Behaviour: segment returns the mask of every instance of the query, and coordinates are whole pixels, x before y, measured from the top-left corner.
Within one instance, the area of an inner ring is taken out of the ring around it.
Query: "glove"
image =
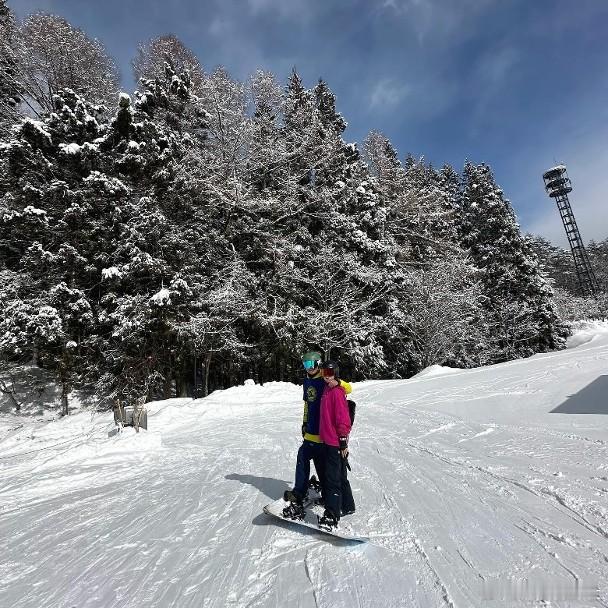
[[[302,434],[303,439],[304,438],[307,431],[306,428],[306,424],[302,424],[301,430]]]
[[[339,449],[342,450],[347,449],[348,445],[348,438],[346,437],[339,437]]]

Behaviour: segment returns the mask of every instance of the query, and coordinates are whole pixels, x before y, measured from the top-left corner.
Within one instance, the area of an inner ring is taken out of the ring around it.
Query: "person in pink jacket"
[[[347,475],[348,439],[351,428],[351,421],[344,388],[340,385],[338,364],[333,361],[327,361],[322,366],[322,372],[326,387],[321,398],[319,435],[323,444],[325,467],[325,485],[323,494],[325,502],[325,511],[318,524],[333,528],[337,527],[341,516],[354,513],[355,505]]]

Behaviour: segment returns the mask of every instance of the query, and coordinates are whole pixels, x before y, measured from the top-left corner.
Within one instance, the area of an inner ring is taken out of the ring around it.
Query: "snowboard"
[[[274,516],[282,520],[313,529],[321,533],[350,541],[362,543],[368,542],[369,538],[362,536],[356,535],[349,524],[342,519],[337,529],[331,530],[319,526],[318,519],[322,516],[324,509],[321,505],[317,504],[319,496],[311,489],[304,503],[305,515],[304,519],[292,519],[283,515],[283,509],[290,504],[281,498],[267,505],[263,509],[264,513]]]

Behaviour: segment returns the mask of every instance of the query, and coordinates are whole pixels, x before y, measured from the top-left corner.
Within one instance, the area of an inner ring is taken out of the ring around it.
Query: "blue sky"
[[[164,33],[174,33],[196,53],[207,72],[222,64],[235,78],[245,79],[259,68],[271,71],[284,83],[294,65],[310,87],[323,76],[337,96],[338,108],[349,123],[346,138],[359,143],[372,128],[388,136],[403,158],[408,151],[439,166],[448,161],[460,171],[465,159],[491,164],[497,180],[513,204],[523,229],[544,235],[557,244],[566,244],[557,209],[544,193],[541,172],[559,162],[566,163],[574,188],[571,200],[584,240],[608,238],[608,0],[109,0],[7,0],[19,18],[36,11],[57,13],[103,42],[121,68],[125,89],[134,89],[130,63],[139,42]]]

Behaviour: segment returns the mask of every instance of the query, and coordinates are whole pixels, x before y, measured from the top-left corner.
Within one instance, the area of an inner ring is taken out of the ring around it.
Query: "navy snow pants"
[[[325,466],[324,457],[323,444],[310,441],[304,440],[298,451],[295,478],[294,493],[303,499],[307,495],[310,473],[310,460],[314,462],[315,467],[319,482],[324,488],[324,472]]]

